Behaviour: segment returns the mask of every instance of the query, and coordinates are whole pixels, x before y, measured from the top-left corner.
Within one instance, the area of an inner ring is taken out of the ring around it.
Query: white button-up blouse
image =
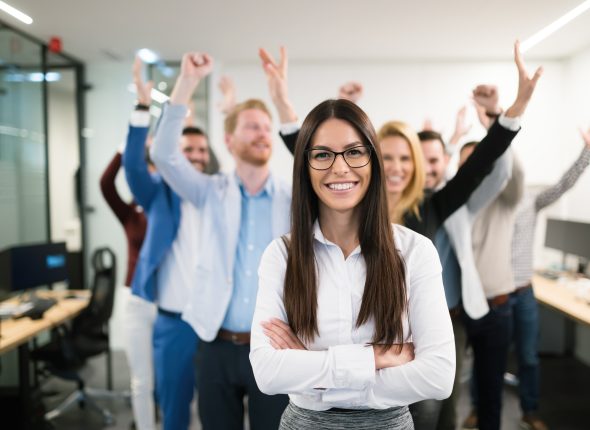
[[[425,399],[443,399],[451,394],[455,370],[455,353],[453,332],[444,294],[439,257],[430,240],[402,226],[394,225],[393,230],[396,246],[406,264],[406,279],[408,294],[408,314],[404,316],[404,341],[414,343],[415,359],[409,363],[391,368],[375,370],[373,346],[367,345],[372,339],[375,325],[371,320],[357,328],[356,322],[362,299],[366,274],[366,265],[359,246],[345,259],[340,248],[324,237],[317,221],[314,226],[314,248],[318,276],[317,312],[319,335],[310,343],[305,345],[308,350],[274,350],[260,323],[275,318],[287,321],[283,298],[284,279],[286,268],[286,250],[282,239],[276,239],[266,249],[259,267],[259,288],[251,332],[251,349],[250,358],[257,383],[262,392],[269,394],[287,393],[294,405],[311,410],[326,410],[334,407],[354,409],[379,409],[410,404]]]

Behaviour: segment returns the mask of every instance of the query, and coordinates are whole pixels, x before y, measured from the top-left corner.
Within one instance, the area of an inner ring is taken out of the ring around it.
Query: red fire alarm
[[[61,53],[62,49],[62,41],[60,37],[58,37],[52,36],[49,41],[48,46],[49,51],[56,53]]]

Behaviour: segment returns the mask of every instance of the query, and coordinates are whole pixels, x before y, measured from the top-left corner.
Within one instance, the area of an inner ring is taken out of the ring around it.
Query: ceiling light
[[[33,19],[29,16],[17,9],[13,7],[2,1],[0,1],[0,10],[1,10],[7,13],[22,22],[26,24],[31,24],[33,23]]]
[[[144,48],[137,51],[137,54],[141,60],[145,63],[149,64],[153,64],[159,61],[159,55],[150,49]]]
[[[581,4],[547,26],[524,41],[520,45],[520,49],[522,53],[524,53],[558,30],[577,17],[589,9],[590,9],[590,0],[586,0]]]

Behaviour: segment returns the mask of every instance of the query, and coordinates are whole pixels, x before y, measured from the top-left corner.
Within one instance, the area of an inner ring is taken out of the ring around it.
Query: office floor
[[[588,430],[590,396],[590,368],[572,358],[543,357],[542,362],[542,415],[551,430]],[[102,421],[97,414],[74,408],[61,417],[53,421],[55,428],[61,430],[91,430],[103,428]],[[517,430],[520,416],[518,398],[513,387],[506,387],[505,391],[502,424],[503,430]],[[132,415],[129,403],[123,400],[104,400],[99,402],[101,406],[107,407],[115,415],[116,424],[107,428],[114,430],[128,430],[132,421]],[[100,357],[91,361],[84,371],[84,375],[89,386],[98,387],[105,387],[105,359]],[[115,389],[123,391],[128,387],[129,375],[125,357],[122,352],[117,351],[113,354],[114,358]],[[48,408],[56,404],[74,389],[74,385],[53,379],[43,387],[44,391],[59,391],[60,394],[46,398]],[[460,416],[465,417],[469,411],[469,404],[466,385],[463,388],[460,404]],[[194,418],[191,430],[201,429]]]

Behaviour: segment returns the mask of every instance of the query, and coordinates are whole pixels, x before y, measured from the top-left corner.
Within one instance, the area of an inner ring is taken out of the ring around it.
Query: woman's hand
[[[507,109],[505,115],[509,118],[519,117],[523,115],[535,89],[537,83],[543,72],[543,67],[538,67],[531,79],[526,69],[520,50],[520,45],[518,41],[516,41],[514,47],[514,60],[518,70],[519,80],[517,98],[511,107]]]
[[[403,343],[401,350],[399,350],[399,345],[386,346],[382,345],[373,345],[375,360],[375,366],[376,370],[386,368],[399,366],[413,361],[415,357],[413,343]]]
[[[289,349],[308,350],[292,331],[289,325],[278,319],[274,318],[269,321],[261,323],[264,333],[268,337],[273,348],[278,349]]]

